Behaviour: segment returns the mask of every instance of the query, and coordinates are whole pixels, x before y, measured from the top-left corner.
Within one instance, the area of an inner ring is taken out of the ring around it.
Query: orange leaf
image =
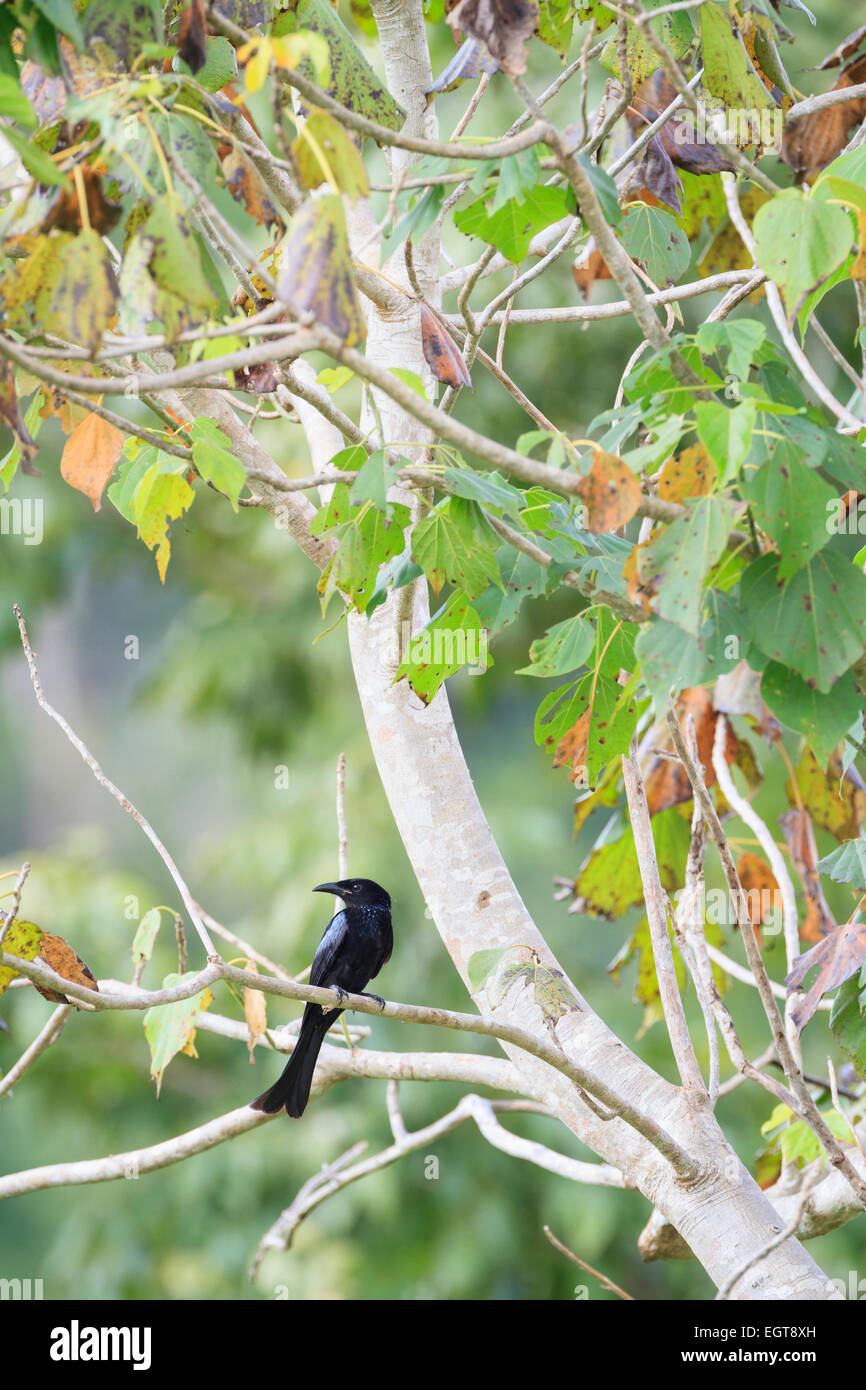
[[[679,502],[695,497],[707,495],[711,490],[716,471],[703,445],[696,445],[682,451],[677,457],[668,459],[662,469],[658,481],[658,496],[664,500]]]
[[[426,361],[436,379],[455,389],[462,386],[472,389],[470,373],[462,355],[451,337],[436,317],[423,303],[420,307],[421,319],[422,349]]]
[[[95,511],[100,510],[102,493],[121,454],[124,443],[123,432],[95,413],[90,413],[71,433],[65,445],[61,459],[61,476],[72,486],[83,492],[90,498]]]
[[[58,974],[71,981],[92,990],[98,990],[98,983],[90,969],[74,950],[62,937],[43,932],[39,956],[46,964]],[[64,1003],[75,1001],[58,992],[36,984],[37,991],[51,1002]]]
[[[746,852],[740,857],[737,867],[738,876],[747,897],[748,914],[752,925],[756,927],[762,925],[772,917],[775,905],[778,901],[779,887],[776,879],[769,867],[761,857],[751,852]]]
[[[582,296],[586,298],[596,280],[612,279],[612,274],[601,253],[596,247],[594,242],[590,241],[582,253],[575,261],[572,268],[573,277]]]
[[[694,720],[699,760],[704,768],[707,787],[711,787],[716,781],[712,758],[718,714],[714,709],[710,693],[703,686],[684,689],[677,702],[677,714],[682,728],[689,713]],[[646,792],[650,814],[654,815],[665,809],[691,800],[693,795],[691,784],[681,763],[662,757],[655,757],[645,777]],[[731,763],[737,758],[738,742],[729,724],[725,752],[726,762]],[[654,738],[654,745],[663,749],[672,749],[672,740],[663,724]]]
[[[622,526],[634,516],[641,499],[641,489],[639,479],[623,460],[617,456],[597,450],[594,454],[592,468],[588,476],[581,480],[578,491],[587,509],[586,529],[595,533],[607,532]]]
[[[586,753],[593,710],[591,704],[572,726],[564,734],[557,745],[553,762],[554,769],[570,763],[569,781],[578,782],[580,770],[586,764]]]

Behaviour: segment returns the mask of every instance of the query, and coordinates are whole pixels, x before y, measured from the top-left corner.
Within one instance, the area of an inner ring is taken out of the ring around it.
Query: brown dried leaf
[[[837,927],[821,941],[796,959],[785,981],[790,993],[800,988],[811,969],[819,967],[819,974],[802,999],[798,1000],[791,1013],[795,1025],[800,1032],[815,1013],[824,994],[841,984],[862,967],[866,956],[866,923],[847,923]]]
[[[242,151],[230,146],[228,151],[220,157],[228,189],[232,196],[256,222],[269,228],[281,223],[282,219],[263,180],[249,158]]]
[[[459,0],[447,16],[447,21],[453,31],[462,31],[485,44],[491,55],[508,75],[519,75],[525,73],[527,60],[527,44],[535,29],[539,16],[539,8],[534,0]]]
[[[276,363],[266,362],[247,368],[238,369],[234,373],[235,384],[238,389],[257,395],[266,395],[275,391],[279,383]]]
[[[683,206],[683,188],[670,156],[657,133],[648,143],[630,168],[622,189],[622,197],[632,201],[640,201],[653,206],[665,204],[679,217]]]
[[[178,27],[178,54],[188,65],[193,73],[197,73],[206,64],[206,53],[207,25],[204,0],[190,0],[180,19]]]
[[[860,98],[818,111],[786,126],[781,149],[781,159],[793,168],[799,177],[809,180],[838,156],[846,146],[851,133],[866,117],[866,99]],[[842,71],[831,90],[837,91],[866,82],[866,55],[862,55]]]
[[[61,474],[64,480],[90,498],[95,511],[100,511],[102,493],[121,454],[124,444],[123,432],[96,413],[89,413],[73,431],[66,442],[61,459]]]
[[[43,932],[39,956],[49,967],[64,978],[89,989],[98,991],[98,983],[88,966],[62,937]],[[52,1002],[64,1004],[68,1002],[75,1004],[75,1000],[36,983],[36,988],[41,995]]]
[[[818,70],[827,70],[838,66],[846,59],[852,56],[866,39],[866,26],[861,26],[846,37],[818,66]]]
[[[472,389],[472,383],[470,373],[463,357],[450,335],[438,319],[423,303],[420,307],[421,313],[421,328],[422,348],[425,359],[435,378],[439,381],[455,389],[462,386]]]
[[[806,810],[793,809],[780,816],[779,821],[804,890],[807,911],[806,920],[800,924],[799,932],[803,939],[817,943],[834,930],[835,924],[823,893],[817,868],[817,850],[810,816]]]
[[[102,186],[102,172],[88,165],[82,165],[80,171],[84,188],[85,202],[90,226],[101,234],[108,234],[117,224],[123,211],[120,204],[106,198]],[[68,187],[60,189],[41,226],[43,233],[55,228],[62,231],[77,232],[83,227],[81,203],[75,183],[71,179]]]
[[[634,516],[641,499],[641,489],[639,479],[624,461],[617,456],[597,450],[594,454],[592,468],[589,474],[580,481],[578,492],[587,509],[586,529],[595,533],[608,532],[624,525]]]

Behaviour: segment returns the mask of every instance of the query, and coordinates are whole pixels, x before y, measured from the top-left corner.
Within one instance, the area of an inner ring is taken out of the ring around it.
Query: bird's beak
[[[338,883],[325,883],[315,887],[312,891],[315,892],[324,892],[331,893],[338,897],[342,896],[343,891]]]

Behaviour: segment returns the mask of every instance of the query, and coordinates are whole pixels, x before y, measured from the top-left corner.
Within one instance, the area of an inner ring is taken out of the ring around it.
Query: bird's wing
[[[310,975],[310,984],[314,986],[327,986],[330,982],[330,976],[333,968],[337,961],[346,936],[347,924],[345,912],[341,910],[331,920],[322,937],[313,959]]]

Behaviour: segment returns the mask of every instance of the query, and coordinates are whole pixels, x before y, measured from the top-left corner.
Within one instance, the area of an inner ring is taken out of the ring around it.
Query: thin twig
[[[107,776],[91,753],[66,720],[48,702],[41,687],[36,660],[19,606],[15,603],[13,610],[17,621],[34,691],[38,704],[60,728],[91,770],[96,780],[138,824],[156,850],[172,877],[205,949],[208,959],[219,959],[219,954],[203,922],[191,894],[172,857],[147,820]]]

